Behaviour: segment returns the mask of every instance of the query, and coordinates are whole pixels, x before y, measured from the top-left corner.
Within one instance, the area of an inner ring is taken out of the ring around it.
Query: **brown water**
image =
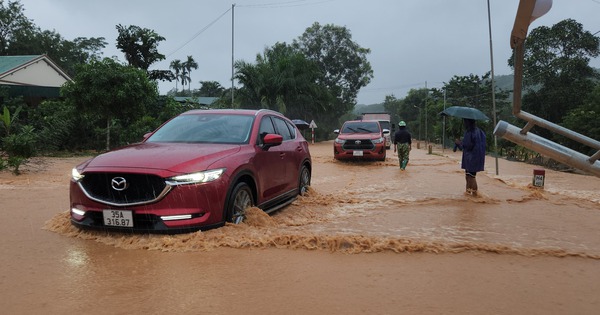
[[[407,171],[400,171],[392,150],[386,162],[337,162],[331,156],[331,141],[310,146],[314,164],[312,187],[307,196],[301,197],[290,206],[269,216],[256,208],[251,209],[247,223],[207,231],[178,235],[133,235],[76,230],[68,221],[68,175],[71,167],[82,159],[39,159],[27,166],[25,175],[15,177],[8,173],[0,173],[0,190],[5,227],[0,233],[3,237],[0,285],[0,304],[7,314],[22,313],[162,314],[167,313],[202,314],[235,314],[290,313],[295,314],[426,313],[561,314],[565,313],[596,314],[600,307],[600,240],[600,178],[546,170],[546,183],[542,190],[531,185],[534,166],[499,159],[499,176],[495,175],[495,160],[488,157],[486,171],[478,175],[480,197],[464,195],[464,176],[459,166],[460,152],[434,150],[430,156],[424,149],[413,149]]]

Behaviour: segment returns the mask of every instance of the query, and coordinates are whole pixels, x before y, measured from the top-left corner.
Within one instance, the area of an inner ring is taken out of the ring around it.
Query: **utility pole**
[[[427,146],[429,142],[428,133],[428,117],[427,119],[428,113],[427,115],[428,111],[427,109],[428,101],[429,91],[427,87],[427,81],[425,81],[426,98],[425,101],[425,138],[426,144]]]
[[[492,98],[492,102],[493,106],[492,107],[493,124],[495,127],[497,123],[496,121],[497,117],[496,116],[496,109],[495,90],[494,69],[492,42],[491,18],[490,7],[490,2],[491,1],[487,0],[488,14],[488,22],[490,45],[491,72],[491,80]],[[495,174],[499,176],[498,148],[497,150],[497,137],[498,136],[494,135],[494,144],[495,166]]]
[[[234,101],[234,12],[235,4],[232,4],[232,45],[231,43],[232,48],[232,52],[231,71],[231,106],[233,109]]]
[[[446,120],[446,115],[443,115],[443,123],[442,142],[442,152],[444,152],[445,148],[445,138]],[[446,108],[446,87],[444,87],[444,96],[443,103],[444,111]]]

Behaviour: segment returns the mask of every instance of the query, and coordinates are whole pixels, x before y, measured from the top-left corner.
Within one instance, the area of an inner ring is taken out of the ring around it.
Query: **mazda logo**
[[[129,187],[129,183],[127,183],[126,179],[122,177],[114,177],[111,181],[111,186],[114,190],[118,191],[122,191],[128,188]]]
[[[361,140],[356,140],[355,143],[356,145],[360,145],[361,144]]]

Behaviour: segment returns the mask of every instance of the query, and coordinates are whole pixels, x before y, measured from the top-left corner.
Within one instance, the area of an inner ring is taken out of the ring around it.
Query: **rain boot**
[[[401,169],[404,170],[405,170],[405,169],[407,165],[408,161],[407,159],[403,159],[401,163]]]

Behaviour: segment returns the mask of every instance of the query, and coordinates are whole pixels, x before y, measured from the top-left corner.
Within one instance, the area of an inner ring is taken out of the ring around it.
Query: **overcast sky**
[[[25,15],[43,30],[54,30],[70,41],[78,37],[104,37],[109,44],[104,51],[104,57],[116,56],[124,62],[124,55],[115,47],[116,25],[135,25],[153,30],[167,39],[157,47],[167,59],[154,65],[151,69],[168,69],[170,62],[175,59],[185,60],[189,54],[198,62],[199,68],[191,73],[192,88],[200,88],[199,81],[217,81],[226,88],[231,87],[232,33],[232,4],[236,3],[234,11],[234,59],[254,62],[257,54],[278,42],[290,43],[315,22],[344,26],[350,30],[353,40],[363,47],[371,49],[368,59],[374,71],[374,77],[369,85],[360,90],[358,104],[382,103],[387,94],[403,98],[409,90],[424,87],[440,87],[455,75],[482,75],[491,69],[487,0],[239,0],[230,2],[221,0],[101,0],[20,0],[25,9]],[[495,75],[512,74],[506,62],[511,54],[509,40],[519,0],[490,0],[494,69]],[[551,11],[534,22],[530,29],[543,25],[551,26],[564,19],[571,18],[582,24],[584,29],[593,33],[600,32],[600,0],[554,0]],[[175,82],[159,84],[163,94],[175,87]],[[600,69],[600,57],[592,60],[592,66]]]

